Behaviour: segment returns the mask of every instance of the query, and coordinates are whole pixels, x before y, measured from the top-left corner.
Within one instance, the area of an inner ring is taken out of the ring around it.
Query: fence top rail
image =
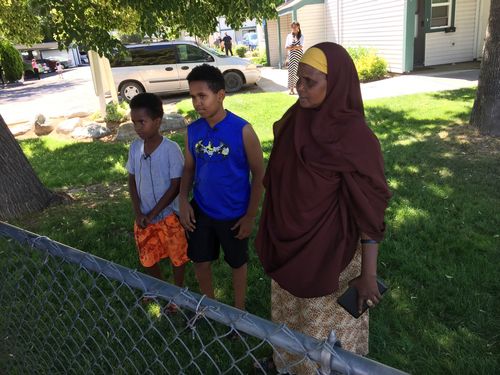
[[[195,313],[194,321],[202,316],[231,327],[295,354],[306,354],[309,359],[323,365],[320,374],[330,374],[331,369],[345,374],[362,375],[375,374],[388,375],[407,374],[401,371],[345,350],[335,345],[336,339],[333,331],[328,340],[322,341],[290,329],[284,325],[280,325],[190,291],[186,288],[182,289],[176,286],[104,259],[52,240],[48,237],[39,235],[0,221],[0,236],[12,239],[22,245],[27,245],[48,255],[63,259],[68,262],[139,290],[144,294],[154,296],[171,301],[183,308],[187,308]]]

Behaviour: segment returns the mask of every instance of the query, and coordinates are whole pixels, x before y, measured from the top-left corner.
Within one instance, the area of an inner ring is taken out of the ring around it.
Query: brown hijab
[[[361,231],[377,241],[382,240],[384,229],[384,214],[390,195],[384,174],[383,160],[378,140],[365,123],[363,106],[357,72],[350,57],[342,46],[332,43],[321,43],[314,46],[325,52],[328,66],[326,98],[320,108],[310,109],[301,108],[298,103],[294,104],[274,126],[275,140],[264,179],[264,185],[266,189],[259,229],[255,243],[257,252],[265,270],[281,287],[298,297],[306,298],[323,296],[334,292],[338,287],[339,274],[352,261]]]

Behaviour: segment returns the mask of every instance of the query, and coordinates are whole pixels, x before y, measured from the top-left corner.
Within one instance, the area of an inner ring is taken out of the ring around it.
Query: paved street
[[[0,114],[9,125],[33,120],[37,114],[41,113],[48,117],[55,117],[67,115],[77,112],[94,112],[99,109],[98,99],[94,92],[91,76],[90,67],[86,66],[72,69],[65,71],[63,80],[56,75],[45,76],[39,81],[27,81],[21,84],[9,85],[4,88],[0,88]],[[479,63],[466,63],[433,68],[378,81],[362,84],[362,93],[365,100],[374,98],[396,96],[415,93],[457,89],[477,85],[479,70]],[[245,87],[242,92],[287,92],[287,71],[268,67],[261,68],[262,78],[259,84]],[[173,103],[189,97],[187,94],[163,96],[164,103]]]
[[[0,113],[4,119],[8,124],[27,121],[32,121],[39,112],[50,117],[56,117],[80,111],[88,112],[92,112],[99,108],[99,104],[98,99],[95,95],[91,77],[90,68],[87,66],[67,70],[64,73],[64,79],[61,79],[56,75],[47,76],[43,75],[41,80],[33,80],[27,81],[22,84],[8,85],[7,88],[0,88]]]

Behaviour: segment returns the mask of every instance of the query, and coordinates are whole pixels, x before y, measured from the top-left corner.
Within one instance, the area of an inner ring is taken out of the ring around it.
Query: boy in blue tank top
[[[251,234],[263,189],[262,181],[264,172],[264,167],[262,151],[258,137],[251,126],[247,121],[224,109],[225,87],[224,78],[220,70],[207,64],[194,67],[187,78],[194,109],[202,117],[189,125],[185,140],[185,160],[179,196],[180,220],[188,235],[188,256],[194,263],[196,276],[202,293],[214,299],[212,280],[211,262],[218,259],[220,246],[224,252],[224,259],[232,269],[232,275],[235,307],[244,311],[247,279],[248,238]],[[188,196],[192,189],[194,198],[189,203]]]

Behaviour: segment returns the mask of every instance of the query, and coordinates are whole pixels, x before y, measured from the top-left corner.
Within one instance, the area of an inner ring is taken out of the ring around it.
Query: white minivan
[[[188,83],[186,79],[188,74],[195,66],[205,63],[218,67],[224,75],[227,92],[239,91],[246,84],[256,84],[260,78],[260,72],[257,66],[246,60],[236,57],[222,55],[214,50],[190,41],[173,41],[147,44],[127,45],[128,55],[111,60],[112,73],[116,87],[123,99],[129,101],[136,95],[143,92],[162,93],[173,93],[189,91]]]

